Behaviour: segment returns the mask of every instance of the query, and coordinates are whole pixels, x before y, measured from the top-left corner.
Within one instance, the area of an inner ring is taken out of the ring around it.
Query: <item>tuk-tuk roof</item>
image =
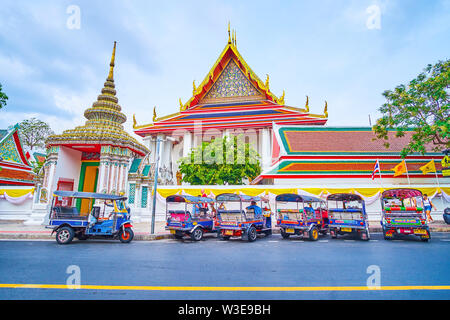
[[[186,195],[174,195],[166,197],[166,202],[179,203],[189,203],[208,202],[213,202],[213,200],[209,198],[205,197],[201,197]]]
[[[276,195],[275,201],[288,202],[324,202],[323,200],[315,197],[303,195],[293,194],[287,193],[285,194],[281,194],[277,196]]]
[[[256,196],[240,195],[232,193],[224,193],[216,196],[216,201],[242,201],[246,202],[255,201],[260,201],[262,200],[261,197]]]
[[[356,194],[348,193],[335,193],[337,194],[332,194],[327,197],[327,201],[331,200],[332,201],[363,201],[362,197]]]
[[[108,200],[126,200],[127,198],[128,197],[118,195],[114,195],[101,193],[86,192],[72,191],[65,191],[57,190],[52,193],[56,196],[61,197],[83,198],[95,199]]]
[[[413,197],[422,196],[422,192],[416,189],[400,188],[396,189],[393,189],[387,190],[382,193],[382,198],[397,198],[401,199]]]

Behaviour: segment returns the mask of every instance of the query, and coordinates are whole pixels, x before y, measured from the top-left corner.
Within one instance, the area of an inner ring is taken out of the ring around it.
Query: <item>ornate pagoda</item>
[[[61,134],[50,136],[46,142],[47,156],[44,168],[44,175],[43,184],[40,193],[40,202],[46,204],[50,201],[53,190],[68,190],[117,194],[121,192],[125,193],[127,188],[128,168],[133,158],[143,158],[149,153],[148,149],[124,130],[123,125],[126,121],[126,117],[121,111],[121,107],[118,103],[113,76],[115,63],[116,43],[115,41],[110,66],[109,73],[101,93],[91,107],[86,110],[84,114],[87,120],[84,125],[65,131]],[[89,212],[88,204],[80,203],[79,208],[81,215]]]
[[[180,111],[176,113],[158,118],[154,108],[153,123],[139,126],[134,118],[134,132],[143,137],[148,148],[155,149],[157,136],[163,141],[160,150],[160,165],[171,172],[173,184],[177,175],[177,162],[180,158],[188,155],[191,149],[198,145],[203,141],[209,141],[216,137],[243,133],[247,142],[251,143],[261,157],[263,169],[270,167],[273,136],[272,124],[322,125],[326,124],[328,115],[325,107],[324,114],[312,114],[309,110],[309,102],[302,108],[292,107],[285,104],[285,93],[278,97],[269,89],[269,75],[264,82],[252,70],[238,51],[235,30],[231,33],[228,25],[228,41],[222,52],[204,79],[198,86],[193,81],[193,93],[191,98],[185,103],[179,100]],[[152,155],[153,162],[156,156]]]

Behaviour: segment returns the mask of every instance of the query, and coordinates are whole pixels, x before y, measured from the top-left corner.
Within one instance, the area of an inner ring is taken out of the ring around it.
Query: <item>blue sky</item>
[[[0,111],[0,129],[34,116],[48,122],[56,133],[84,124],[83,112],[95,101],[107,76],[113,41],[117,41],[115,80],[119,103],[128,118],[124,128],[132,132],[132,115],[135,114],[139,124],[151,123],[154,105],[159,117],[179,110],[178,98],[185,102],[191,97],[193,79],[199,85],[226,44],[228,20],[236,31],[238,50],[262,80],[269,74],[271,91],[278,95],[286,91],[285,104],[302,107],[308,94],[312,113],[322,113],[325,99],[328,103],[329,126],[367,126],[369,113],[373,122],[379,115],[377,109],[385,102],[381,92],[412,80],[428,64],[450,58],[450,0],[432,1],[382,0],[278,1],[59,1],[44,1],[2,0],[0,7],[0,82],[9,97],[8,105]],[[66,22],[74,15],[66,11],[71,4],[80,8],[80,29],[69,29]],[[379,10],[379,28],[369,28],[374,14],[368,8],[375,5]]]

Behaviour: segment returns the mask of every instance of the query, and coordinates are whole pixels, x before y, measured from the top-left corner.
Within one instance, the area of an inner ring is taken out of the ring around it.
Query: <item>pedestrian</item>
[[[433,207],[436,212],[437,210],[437,209],[432,202],[428,197],[427,194],[424,194],[423,197],[424,210],[426,214],[427,222],[433,222],[433,220],[431,216],[431,210]]]

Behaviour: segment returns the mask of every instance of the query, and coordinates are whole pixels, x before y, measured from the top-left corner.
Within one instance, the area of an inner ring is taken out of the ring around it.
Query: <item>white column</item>
[[[188,131],[187,130],[184,134],[183,141],[183,157],[186,157],[191,154],[190,153],[192,148],[192,133]]]

